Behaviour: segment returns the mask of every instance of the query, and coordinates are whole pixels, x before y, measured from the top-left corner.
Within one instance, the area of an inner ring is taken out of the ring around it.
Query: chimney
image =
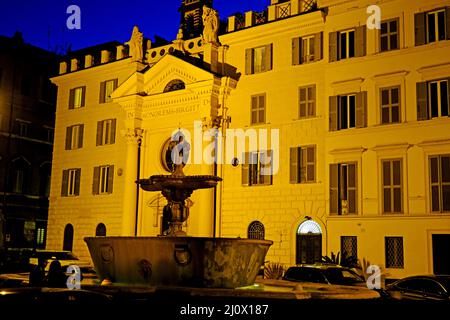
[[[71,69],[70,71],[72,72],[78,70],[78,59],[74,58],[75,59],[71,59]]]
[[[211,72],[218,73],[219,71],[219,52],[218,50],[219,46],[217,44],[213,43],[202,44],[204,49],[203,55],[204,53],[203,59],[205,66],[210,68]]]
[[[93,56],[91,55],[86,55],[85,58],[85,62],[84,67],[87,68],[91,67],[93,64]]]
[[[106,63],[110,61],[110,52],[107,50],[102,50],[101,53],[101,64]]]
[[[65,74],[67,71],[67,62],[60,62],[59,70],[59,74]]]

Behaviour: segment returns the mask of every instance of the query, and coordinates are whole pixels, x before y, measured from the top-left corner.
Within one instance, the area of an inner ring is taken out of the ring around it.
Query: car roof
[[[332,268],[335,269],[345,269],[347,270],[351,268],[349,268],[338,265],[332,264],[320,263],[322,264],[300,264],[295,266],[289,267],[289,269],[294,268],[311,268],[324,270]]]
[[[396,282],[408,280],[420,279],[424,279],[443,280],[450,280],[450,275],[440,275],[429,274],[425,275],[418,275],[410,276],[397,280]]]

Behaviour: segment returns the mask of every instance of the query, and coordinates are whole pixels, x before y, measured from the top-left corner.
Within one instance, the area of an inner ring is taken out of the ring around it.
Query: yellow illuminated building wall
[[[48,248],[61,249],[64,242],[70,249],[71,225],[73,229],[73,252],[87,259],[88,253],[82,237],[94,236],[100,222],[106,226],[106,235],[158,235],[161,230],[161,214],[165,201],[158,194],[139,192],[136,226],[136,178],[139,140],[141,144],[141,178],[156,174],[167,174],[161,160],[162,149],[172,133],[182,127],[193,135],[218,124],[230,129],[279,130],[279,170],[270,177],[260,176],[261,165],[247,166],[241,153],[238,165],[187,164],[185,174],[217,174],[225,179],[216,190],[195,191],[187,232],[191,236],[262,237],[275,241],[265,260],[287,265],[312,262],[322,255],[339,252],[357,256],[384,267],[392,278],[421,273],[445,272],[450,242],[450,120],[449,116],[450,58],[450,1],[378,1],[381,17],[380,29],[372,28],[371,13],[366,13],[371,1],[317,1],[318,11],[312,1],[272,2],[264,19],[258,13],[247,12],[243,18],[235,16],[228,19],[228,32],[220,37],[221,46],[201,45],[198,38],[147,50],[147,63],[134,62],[122,55],[123,46],[118,45],[115,57],[94,66],[79,68],[70,60],[61,64],[61,74],[53,80],[59,87],[49,219]],[[84,124],[82,147],[67,151],[69,126]],[[111,119],[115,127],[113,143],[98,146],[98,130],[110,132],[97,122]],[[112,102],[100,103],[105,81],[118,79]],[[71,102],[79,93],[70,90],[85,86],[84,107],[71,109]],[[206,140],[201,149],[192,139],[191,160],[209,144]],[[191,58],[181,57],[174,53],[181,45]],[[260,158],[263,149],[257,148],[244,150]],[[266,149],[276,149],[273,140]],[[206,64],[197,64],[201,55]],[[183,88],[172,87],[183,82]]]

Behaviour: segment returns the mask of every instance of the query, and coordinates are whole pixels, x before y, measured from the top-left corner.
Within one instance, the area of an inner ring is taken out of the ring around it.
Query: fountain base
[[[268,251],[273,242],[268,240],[262,240],[226,238],[170,237],[88,237],[84,239],[89,249],[97,274],[101,280],[108,279],[115,283],[134,285],[159,285],[216,288],[234,288],[246,286],[253,284]]]

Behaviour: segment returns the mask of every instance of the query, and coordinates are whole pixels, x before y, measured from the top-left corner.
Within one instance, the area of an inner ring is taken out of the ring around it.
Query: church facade
[[[450,136],[449,132],[450,66],[450,1],[438,0],[423,3],[400,0],[378,2],[382,17],[379,26],[371,20],[370,1],[273,1],[264,13],[250,12],[228,18],[227,32],[219,36],[216,12],[198,3],[205,24],[203,35],[195,38],[184,37],[182,28],[171,44],[155,47],[145,42],[137,27],[127,45],[112,43],[61,62],[59,76],[52,78],[58,89],[53,166],[47,248],[72,250],[84,260],[89,257],[83,238],[87,236],[155,236],[162,233],[162,209],[166,202],[160,194],[139,191],[134,181],[156,174],[170,174],[171,164],[168,155],[175,134],[181,131],[190,144],[190,158],[184,169],[186,175],[213,174],[224,178],[216,189],[196,191],[190,199],[191,215],[185,227],[188,235],[270,239],[274,242],[265,260],[285,264],[312,263],[333,252],[365,259],[384,268],[391,278],[423,273],[450,273]],[[248,143],[240,149],[239,137]],[[215,157],[224,161],[209,161]]]

